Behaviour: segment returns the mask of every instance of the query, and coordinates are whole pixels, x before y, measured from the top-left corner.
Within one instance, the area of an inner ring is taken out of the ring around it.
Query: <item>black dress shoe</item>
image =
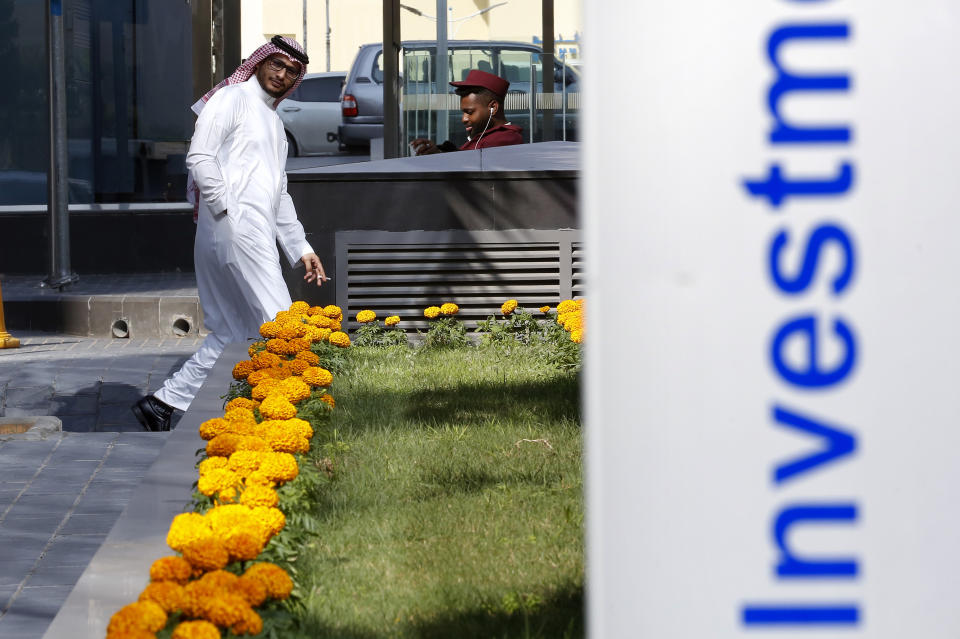
[[[131,408],[133,412],[145,430],[150,431],[169,431],[173,408],[152,395],[147,395],[136,402]]]

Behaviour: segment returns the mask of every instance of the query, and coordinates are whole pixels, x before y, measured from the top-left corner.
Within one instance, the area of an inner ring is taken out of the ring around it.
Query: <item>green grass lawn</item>
[[[338,404],[329,421],[316,435],[309,473],[316,473],[304,516],[315,531],[308,536],[293,565],[304,602],[301,623],[306,636],[348,638],[387,637],[575,637],[583,635],[583,516],[582,451],[578,377],[538,363],[519,346],[508,357],[492,348],[473,347],[448,350],[379,349],[351,347],[346,371],[336,377],[332,390]]]

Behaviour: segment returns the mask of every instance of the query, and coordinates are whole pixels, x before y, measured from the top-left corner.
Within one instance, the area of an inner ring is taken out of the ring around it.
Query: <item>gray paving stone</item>
[[[100,400],[101,405],[106,404],[122,404],[129,410],[129,406],[138,400],[145,394],[146,386],[146,380],[143,385],[138,387],[126,384],[121,384],[105,382],[101,385]]]
[[[21,499],[42,495],[51,495],[70,494],[75,497],[79,495],[84,486],[89,480],[89,476],[82,479],[59,477],[49,473],[46,477],[38,477],[29,484]]]
[[[133,424],[139,426],[138,422],[130,407],[131,402],[120,404],[101,404],[99,414],[98,425],[109,424]]]
[[[7,488],[6,484],[0,483],[0,515],[9,506],[11,505],[20,493],[23,487],[15,487]]]
[[[66,459],[51,460],[41,471],[38,476],[38,479],[50,476],[77,479],[85,478],[89,479],[100,466],[103,461],[93,457],[88,458]]]
[[[45,536],[49,539],[55,532],[65,517],[65,513],[54,513],[46,515],[31,517],[7,517],[0,525],[0,541],[6,537],[24,539],[39,538]]]
[[[100,401],[97,395],[93,394],[84,394],[64,395],[54,395],[51,401],[53,413],[62,419],[65,415],[84,415],[95,414]]]
[[[0,635],[5,639],[22,639],[26,638],[35,639],[42,636],[69,594],[72,586],[57,586],[25,587],[21,592],[12,602],[7,613],[0,620]]]
[[[0,587],[0,613],[6,610],[10,597],[17,591],[18,587],[17,585],[4,585]]]
[[[88,563],[72,564],[55,564],[45,560],[41,560],[35,571],[30,575],[27,581],[27,586],[49,586],[60,585],[73,586],[82,574]],[[2,587],[0,587],[0,593],[2,593]]]
[[[66,513],[74,504],[79,494],[79,488],[74,494],[67,494],[22,495],[8,513],[7,517],[35,517],[59,513]]]
[[[75,535],[105,535],[109,532],[117,518],[103,515],[79,514],[74,513],[67,521],[59,534],[64,536]]]
[[[93,432],[97,421],[96,415],[70,415],[68,416],[59,416],[61,420],[63,430],[75,433],[84,433]]]
[[[26,547],[20,551],[19,556],[13,557],[6,557],[3,561],[3,567],[0,571],[0,588],[18,587],[27,577],[33,568],[43,547],[38,548]],[[0,637],[4,637],[2,627],[0,627]],[[25,556],[28,552],[33,556]]]
[[[58,535],[43,555],[43,560],[52,564],[70,565],[77,564],[87,564],[106,538],[106,533],[95,535]]]

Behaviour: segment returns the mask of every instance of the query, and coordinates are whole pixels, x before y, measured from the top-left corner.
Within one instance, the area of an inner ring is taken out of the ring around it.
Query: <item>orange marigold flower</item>
[[[299,337],[291,339],[288,343],[288,355],[294,355],[299,352],[309,350],[312,341]]]
[[[440,307],[434,306],[428,306],[424,311],[424,316],[429,319],[434,319],[439,316],[441,312]]]
[[[273,487],[277,484],[276,480],[271,479],[267,474],[259,470],[251,472],[246,478],[244,483],[248,486],[259,485]]]
[[[258,352],[262,351],[265,347],[265,341],[255,341],[249,346],[247,351],[249,357],[253,358]]]
[[[194,567],[207,571],[221,569],[226,566],[229,561],[229,555],[222,542],[214,537],[195,541],[182,548],[183,557]]]
[[[230,428],[229,422],[222,418],[214,418],[205,421],[201,424],[198,430],[200,437],[205,440],[208,441],[219,435],[229,432]]]
[[[299,402],[309,397],[311,392],[310,385],[299,377],[291,377],[282,381],[275,389],[292,403]]]
[[[275,338],[281,327],[279,323],[275,321],[269,321],[264,323],[260,327],[259,332],[261,336],[268,339]]]
[[[141,630],[155,633],[160,630],[166,625],[167,615],[161,606],[155,602],[149,601],[140,601],[126,605],[115,613],[111,618],[107,628],[107,637],[125,635],[130,636],[137,636],[134,631]]]
[[[239,407],[235,407],[227,410],[224,415],[225,420],[232,423],[256,423],[256,418],[252,410],[248,408]]]
[[[208,457],[220,456],[223,457],[228,457],[237,450],[240,440],[244,436],[231,433],[223,433],[214,437],[208,441],[206,448],[206,453]]]
[[[247,561],[254,560],[262,553],[266,539],[260,524],[252,523],[245,525],[237,526],[229,531],[224,539],[224,545],[233,561]]]
[[[182,609],[185,616],[196,618],[203,617],[206,604],[213,597],[223,590],[217,584],[205,581],[201,579],[189,582],[184,588],[185,592]]]
[[[233,378],[237,380],[245,380],[254,370],[254,365],[252,361],[248,360],[243,360],[234,365],[232,373]]]
[[[311,366],[316,366],[320,361],[320,357],[311,351],[307,350],[297,353],[295,359],[307,362],[307,364]]]
[[[511,314],[518,306],[518,301],[515,299],[511,299],[504,302],[501,306],[501,313],[506,316]]]
[[[320,336],[319,341],[323,341],[328,340],[333,331],[331,328],[322,328],[318,330]]]
[[[320,314],[322,315],[323,311],[323,306],[311,306],[308,310],[306,314],[311,317]]]
[[[459,312],[459,308],[457,304],[453,303],[444,303],[440,308],[441,313],[446,316],[451,316],[455,315]]]
[[[267,592],[265,585],[259,580],[253,577],[242,575],[231,587],[232,591],[241,596],[252,606],[259,606],[266,600]]]
[[[389,316],[385,318],[384,322],[386,326],[391,327],[397,325],[400,321],[400,317],[395,315],[393,316]]]
[[[244,436],[239,436],[239,441],[234,452],[241,451],[261,451],[265,452],[270,450],[269,446],[266,441],[259,437],[252,435],[248,435]]]
[[[263,368],[253,372],[245,379],[251,387],[254,387],[266,380],[272,378],[268,368]]]
[[[296,416],[296,407],[285,397],[278,393],[272,393],[264,399],[260,407],[260,412],[266,419],[288,419]]]
[[[231,627],[231,633],[238,635],[259,635],[263,629],[263,621],[256,611],[251,608],[248,610],[244,610],[242,620]]]
[[[340,320],[334,320],[331,322],[330,329],[334,332],[339,331],[342,329],[342,325]]]
[[[262,402],[267,396],[276,386],[280,381],[272,378],[271,379],[267,379],[254,386],[251,392],[252,397],[257,400]]]
[[[218,627],[212,623],[206,620],[193,620],[180,622],[173,631],[170,639],[221,639],[221,633]]]
[[[232,588],[239,579],[238,575],[222,569],[208,572],[201,577],[200,581],[210,585],[219,590],[226,590]]]
[[[268,368],[279,365],[283,360],[277,355],[268,351],[262,351],[256,355],[251,359],[258,370],[261,369]]]
[[[185,584],[190,578],[192,571],[190,564],[180,556],[168,556],[155,560],[150,567],[150,577],[153,582],[175,582],[181,584]]]
[[[308,324],[314,327],[321,328],[331,328],[332,320],[324,315],[312,315],[308,320]]]
[[[260,581],[266,587],[268,596],[277,599],[286,599],[292,590],[293,586],[292,580],[282,568],[274,564],[267,562],[263,562],[252,565],[245,571],[244,576],[254,578]]]
[[[292,429],[303,437],[309,440],[313,437],[314,432],[312,427],[308,421],[298,418],[292,418],[284,422],[286,426]]]
[[[277,335],[277,338],[283,340],[290,340],[298,336],[298,332],[295,326],[288,324],[283,325]]]
[[[303,381],[311,386],[318,387],[328,387],[332,384],[333,376],[331,372],[321,367],[311,367],[304,371],[301,377]]]
[[[174,581],[159,581],[148,584],[141,593],[138,599],[140,601],[152,601],[158,604],[166,613],[170,613],[180,610],[185,593],[183,586]]]
[[[274,429],[265,434],[265,438],[273,451],[279,452],[296,453],[305,453],[309,451],[309,441],[294,430],[285,428],[283,429]]]
[[[238,594],[226,592],[220,592],[205,605],[204,617],[219,627],[230,627],[242,621],[244,617],[244,610],[252,610],[246,600]]]
[[[288,351],[288,341],[284,339],[274,338],[267,341],[267,348],[268,352],[278,355],[285,355]]]
[[[295,375],[301,375],[310,365],[307,361],[298,358],[291,361],[288,365],[291,372]],[[309,351],[299,351],[302,352],[311,352]]]
[[[105,634],[106,639],[157,639],[157,634],[140,628],[131,628],[119,631],[109,632]]]
[[[332,410],[335,406],[335,400],[333,396],[327,393],[323,393],[318,399],[327,404]]]
[[[259,406],[259,402],[243,397],[236,397],[228,402],[225,406],[225,412],[236,408],[242,408],[252,410]]]
[[[333,305],[324,306],[323,313],[326,317],[336,320],[340,320],[342,317],[342,310],[339,306]]]
[[[310,306],[307,302],[303,301],[295,301],[290,305],[289,309],[291,312],[300,313],[300,314],[309,312]]]
[[[547,305],[545,305],[539,308],[539,309],[541,313],[547,313],[550,311],[551,307]]]

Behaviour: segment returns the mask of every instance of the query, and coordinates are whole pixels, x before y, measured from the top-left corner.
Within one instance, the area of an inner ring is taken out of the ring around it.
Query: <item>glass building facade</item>
[[[76,204],[133,202],[182,202],[185,198],[185,156],[195,120],[189,106],[194,101],[191,5],[185,0],[63,0],[66,71],[70,202]],[[46,0],[0,0],[0,60],[5,65],[7,81],[0,90],[0,206],[45,204],[49,150]]]

